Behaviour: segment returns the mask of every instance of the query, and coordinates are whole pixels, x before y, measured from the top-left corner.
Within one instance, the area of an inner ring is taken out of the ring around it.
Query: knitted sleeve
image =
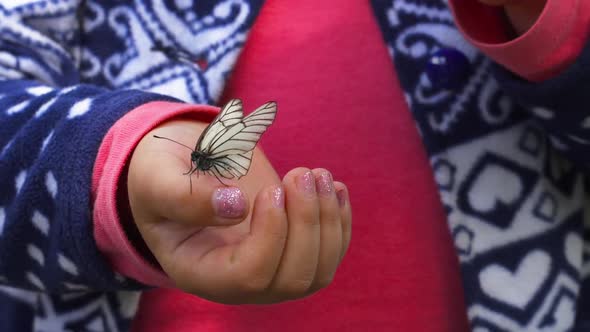
[[[49,29],[42,31],[0,6],[0,282],[17,287],[53,292],[67,290],[132,288],[138,285],[114,273],[99,251],[93,236],[91,193],[92,171],[100,144],[108,130],[129,111],[152,101],[172,101],[168,97],[137,91],[113,91],[80,83],[76,57],[61,35],[48,33]]]

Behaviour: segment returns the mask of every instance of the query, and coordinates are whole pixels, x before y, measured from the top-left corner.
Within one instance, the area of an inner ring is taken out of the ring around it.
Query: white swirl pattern
[[[246,40],[248,31],[261,7],[261,0],[223,0],[215,2],[184,0],[0,0],[0,77],[7,79],[29,79],[47,85],[31,87],[25,93],[46,98],[36,107],[27,100],[11,103],[0,111],[6,117],[16,118],[35,108],[32,117],[37,121],[53,117],[58,103],[70,108],[66,118],[73,122],[84,119],[96,105],[92,97],[69,97],[70,93],[95,90],[98,85],[116,90],[135,89],[164,94],[188,102],[214,104],[220,96],[226,80]],[[31,238],[38,242],[24,243],[22,262],[25,270],[0,275],[0,283],[23,288],[0,286],[0,324],[3,330],[18,327],[18,331],[127,331],[137,310],[140,284],[120,276],[100,275],[105,281],[112,282],[108,289],[129,289],[124,292],[95,292],[84,276],[85,267],[68,252],[48,253],[47,248],[48,239],[58,230],[51,214],[42,210],[32,210],[32,217],[21,222],[32,226]],[[57,171],[44,172],[45,195],[55,200],[66,192]],[[12,186],[18,193],[32,178],[29,168],[19,169]],[[10,211],[3,203],[0,207],[0,236],[5,235]],[[44,135],[40,130],[39,148],[43,150],[54,143],[54,131]],[[46,278],[47,270],[54,272],[59,285],[53,285]],[[12,146],[9,142],[2,149],[0,157]],[[157,45],[168,47],[172,53],[153,47]],[[14,315],[5,315],[6,309],[19,313]],[[62,100],[78,100],[73,105]],[[56,94],[51,87],[63,88]]]
[[[590,260],[588,239],[584,237],[584,223],[590,224],[586,178],[548,144],[551,136],[537,127],[527,111],[514,103],[501,89],[494,77],[494,64],[465,41],[455,27],[445,0],[391,0],[386,2],[374,1],[375,9],[409,105],[428,151],[442,202],[446,209],[449,227],[460,259],[469,318],[473,331],[567,331],[585,326],[587,318],[575,310],[586,302]],[[425,64],[431,54],[442,48],[454,48],[466,55],[472,66],[471,74],[457,90],[445,90],[431,85],[425,73]]]

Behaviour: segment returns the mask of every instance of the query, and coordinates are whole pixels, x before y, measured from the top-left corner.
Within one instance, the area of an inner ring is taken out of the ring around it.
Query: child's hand
[[[189,177],[181,174],[189,169],[190,150],[168,141],[155,139],[152,134],[168,137],[190,145],[194,143],[206,125],[189,121],[175,121],[164,124],[145,136],[133,152],[128,175],[128,195],[135,222],[146,243],[164,270],[180,289],[213,301],[230,304],[271,303],[304,297],[326,286],[330,283],[350,241],[351,231],[351,212],[346,187],[340,182],[332,182],[330,174],[324,170],[294,169],[285,176],[282,185],[271,165],[260,150],[256,149],[249,174],[238,182],[243,196],[237,191],[238,181],[222,180],[232,187],[222,186],[215,177],[208,175],[193,176],[192,195],[189,191]],[[248,197],[254,198],[252,204],[248,203]],[[233,203],[227,203],[228,195]]]

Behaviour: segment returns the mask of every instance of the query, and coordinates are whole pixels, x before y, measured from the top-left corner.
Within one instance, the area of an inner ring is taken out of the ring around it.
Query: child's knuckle
[[[312,206],[307,206],[309,207],[301,207],[299,211],[299,220],[300,218],[302,224],[312,227],[319,227],[320,225],[320,216],[319,211]]]
[[[312,280],[305,278],[303,279],[298,279],[283,283],[278,290],[287,298],[295,298],[299,297],[308,292],[312,284]]]
[[[252,275],[241,279],[238,283],[238,287],[243,293],[248,294],[255,294],[260,293],[266,290],[269,286],[271,281],[267,276],[261,275]]]

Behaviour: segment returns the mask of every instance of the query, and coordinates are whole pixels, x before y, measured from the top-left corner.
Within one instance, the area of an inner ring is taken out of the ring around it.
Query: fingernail
[[[278,186],[271,190],[271,199],[274,207],[277,208],[283,208],[284,206],[284,192],[281,186]]]
[[[308,194],[312,194],[315,193],[315,183],[313,174],[309,171],[307,171],[307,172],[297,178],[297,186],[299,190],[303,192]]]
[[[318,176],[316,184],[318,188],[318,192],[323,195],[327,195],[332,193],[334,190],[333,182],[331,174],[328,172],[324,171]]]
[[[347,198],[346,191],[343,189],[340,190],[336,192],[339,204],[340,208],[341,207],[345,206]]]
[[[216,189],[213,195],[213,205],[217,216],[225,218],[236,218],[241,217],[245,214],[246,210],[246,201],[245,197],[240,189],[235,187],[225,187]]]

